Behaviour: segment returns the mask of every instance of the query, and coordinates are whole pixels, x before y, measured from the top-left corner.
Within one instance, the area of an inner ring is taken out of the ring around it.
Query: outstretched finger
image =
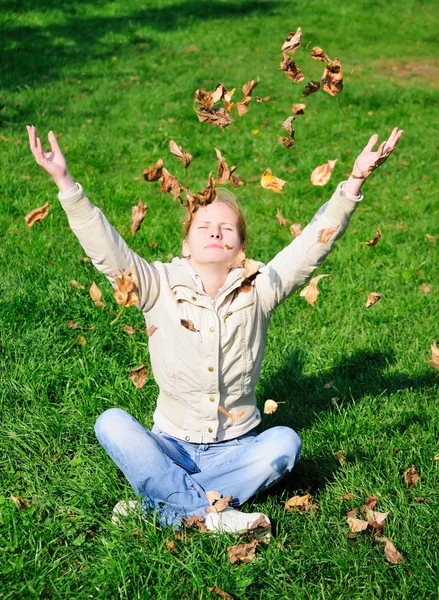
[[[380,145],[377,152],[377,158],[379,158],[383,155],[385,147],[386,147],[387,142],[385,141],[383,141]]]
[[[58,144],[57,139],[53,131],[51,131],[53,130],[49,131],[48,137],[49,143],[50,143],[52,152],[61,152],[60,148]]]
[[[37,159],[41,162],[43,161],[45,157],[44,154],[45,154],[43,150],[41,141],[39,137],[36,137],[36,155]]]
[[[377,142],[379,137],[378,134],[373,134],[370,138],[365,148],[365,150],[370,151],[372,151]]]
[[[35,156],[36,144],[36,128],[33,126],[26,126],[28,132],[29,140],[29,145],[32,152]]]

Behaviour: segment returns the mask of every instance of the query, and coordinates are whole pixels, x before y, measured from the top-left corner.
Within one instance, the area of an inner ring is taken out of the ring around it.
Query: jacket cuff
[[[330,220],[336,223],[343,223],[348,221],[360,202],[364,197],[362,191],[358,196],[354,196],[344,191],[343,187],[344,181],[338,185],[336,190],[328,203],[325,214]]]
[[[69,223],[72,226],[82,225],[89,221],[95,214],[97,209],[87,198],[82,187],[79,183],[76,183],[74,187],[67,192],[58,192],[58,198],[68,217]]]

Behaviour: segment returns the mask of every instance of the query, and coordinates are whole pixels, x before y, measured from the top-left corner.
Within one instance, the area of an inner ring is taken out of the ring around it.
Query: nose
[[[220,239],[221,235],[221,233],[219,229],[215,229],[217,230],[212,231],[210,235],[211,239],[212,238]]]

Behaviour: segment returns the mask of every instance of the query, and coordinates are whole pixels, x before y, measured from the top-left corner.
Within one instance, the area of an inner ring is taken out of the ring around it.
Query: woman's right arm
[[[54,134],[50,132],[48,137],[51,147],[51,152],[44,152],[41,141],[37,136],[36,128],[32,126],[27,128],[29,136],[30,147],[38,165],[51,175],[59,190],[58,197],[68,217],[70,227],[77,237],[86,254],[90,257],[95,267],[109,278],[110,282],[114,285],[114,278],[119,272],[122,267],[128,273],[134,266],[134,271],[137,277],[140,296],[139,308],[145,312],[151,309],[157,299],[159,292],[159,277],[155,268],[131,250],[115,229],[110,224],[101,211],[89,201],[81,186],[73,181],[69,173],[66,161],[60,149]]]

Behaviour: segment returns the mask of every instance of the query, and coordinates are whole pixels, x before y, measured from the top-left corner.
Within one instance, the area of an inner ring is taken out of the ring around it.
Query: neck
[[[189,261],[192,267],[201,278],[205,292],[212,298],[216,296],[218,291],[224,284],[231,269],[224,264],[210,263],[203,263],[201,264],[194,261],[190,258]]]

